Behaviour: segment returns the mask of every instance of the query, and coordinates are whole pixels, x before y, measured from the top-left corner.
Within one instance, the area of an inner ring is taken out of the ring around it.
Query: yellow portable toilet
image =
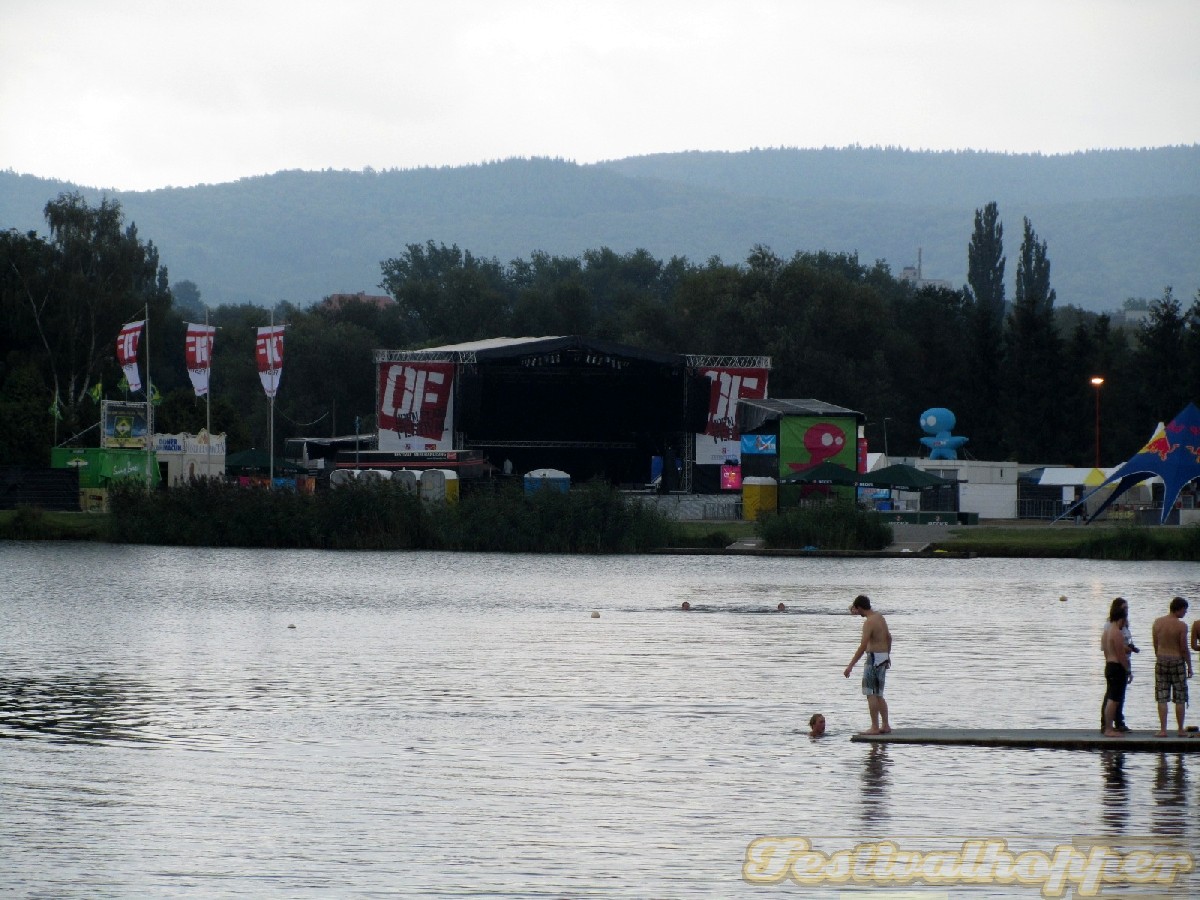
[[[763,512],[774,512],[778,507],[778,483],[774,478],[766,477],[749,477],[743,479],[742,485],[743,511],[743,519],[747,521],[756,521]]]

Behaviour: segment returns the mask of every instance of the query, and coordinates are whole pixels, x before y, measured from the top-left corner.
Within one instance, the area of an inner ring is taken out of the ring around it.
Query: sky
[[[0,168],[123,191],[217,183],[289,169],[379,169],[461,165],[514,157],[557,157],[584,163],[661,152],[787,147],[895,146],[914,149],[1065,153],[1088,149],[1200,144],[1200,2],[1193,0],[594,0],[201,0],[0,0]]]

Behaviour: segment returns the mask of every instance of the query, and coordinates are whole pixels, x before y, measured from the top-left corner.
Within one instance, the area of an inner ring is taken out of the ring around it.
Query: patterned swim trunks
[[[876,666],[874,653],[868,652],[866,656],[862,680],[862,695],[867,696],[881,696],[884,692],[886,672],[890,665],[890,659],[885,659]]]
[[[1181,658],[1157,659],[1155,666],[1155,692],[1156,702],[1161,703],[1171,702],[1188,704],[1187,669],[1185,661]]]

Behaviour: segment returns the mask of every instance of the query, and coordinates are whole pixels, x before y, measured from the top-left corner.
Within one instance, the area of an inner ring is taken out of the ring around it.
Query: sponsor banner
[[[196,396],[208,395],[210,370],[216,327],[210,326],[188,323],[185,341],[185,357],[189,374]]]
[[[283,365],[284,326],[268,326],[257,328],[256,351],[256,360],[261,383],[267,396],[272,399],[276,396]]]
[[[705,433],[710,436],[728,439],[737,438],[736,423],[737,403],[739,399],[762,399],[766,397],[768,370],[764,368],[745,368],[717,367],[699,370],[711,381],[708,418]]]
[[[437,362],[407,362],[403,363],[380,363],[378,372],[379,424],[378,449],[382,451],[426,453],[453,450],[453,394],[454,364]]]
[[[210,438],[205,434],[195,435],[184,433],[179,434],[158,434],[154,435],[153,447],[157,453],[177,453],[189,455],[204,455],[223,456],[226,452],[225,434],[215,435]]]
[[[780,422],[779,475],[784,477],[813,468],[824,462],[832,462],[852,470],[856,471],[857,437],[856,420],[852,417],[821,418],[813,417],[784,417]]]
[[[720,476],[720,485],[722,490],[731,490],[736,491],[741,489],[742,483],[742,476],[741,467],[737,465],[725,465],[721,467]]]
[[[108,448],[123,448],[146,449],[149,444],[148,415],[148,403],[130,403],[115,401],[105,401],[102,408],[102,446]]]
[[[740,463],[741,444],[737,439],[721,439],[698,433],[695,437],[695,464],[700,465],[722,465],[731,464],[736,465]]]
[[[122,369],[131,391],[141,390],[141,383],[137,365],[137,353],[141,334],[145,324],[145,320],[124,324],[117,339],[117,360]]]
[[[772,434],[764,434],[760,435],[743,435],[740,440],[741,446],[741,454],[746,455],[776,455],[778,451],[777,437]]]

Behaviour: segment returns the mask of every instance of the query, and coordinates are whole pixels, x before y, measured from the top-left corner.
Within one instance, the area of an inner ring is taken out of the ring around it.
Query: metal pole
[[[887,424],[890,419],[888,416],[883,419],[883,433],[885,449],[885,455],[890,461],[890,455],[888,447],[888,439]]]
[[[1095,389],[1095,467],[1100,468],[1100,395],[1099,384]]]
[[[272,390],[272,396],[269,397],[270,403],[269,446],[269,489],[273,489],[274,475],[274,398]],[[271,331],[268,337],[273,341],[274,310],[272,306],[270,319],[271,327]]]
[[[145,316],[146,394],[147,418],[146,426],[147,430],[145,451],[146,455],[146,466],[147,488],[150,489],[152,482],[152,459],[154,435],[152,400],[152,394],[153,390],[150,369],[150,325],[148,307],[148,303],[144,306]]]
[[[211,415],[212,371],[212,357],[210,352],[208,356],[209,379],[208,388],[206,392],[206,429],[207,433],[206,456],[206,480],[211,481],[211,452],[212,438]],[[205,341],[209,340],[209,311],[206,304],[205,309]],[[209,347],[215,346],[215,340]]]

